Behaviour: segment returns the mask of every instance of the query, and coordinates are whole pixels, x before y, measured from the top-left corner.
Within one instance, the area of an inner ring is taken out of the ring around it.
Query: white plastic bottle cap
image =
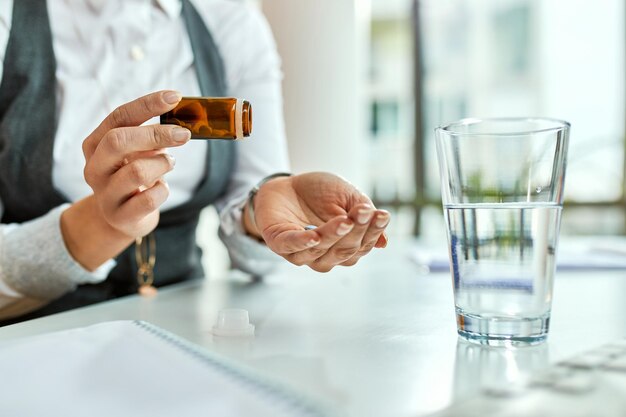
[[[235,337],[250,336],[254,336],[255,325],[250,324],[248,311],[244,309],[223,309],[219,311],[217,323],[213,327],[213,334],[217,336]]]

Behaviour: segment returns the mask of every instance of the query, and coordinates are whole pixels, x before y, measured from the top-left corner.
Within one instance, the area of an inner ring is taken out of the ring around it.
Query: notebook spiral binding
[[[218,370],[224,375],[237,382],[245,385],[255,392],[272,398],[278,401],[281,407],[290,410],[296,410],[306,417],[337,417],[337,414],[328,407],[315,402],[302,394],[276,382],[254,373],[252,369],[246,369],[234,363],[230,363],[223,358],[219,358],[191,343],[163,329],[144,321],[134,319],[133,324],[184,352],[200,362],[204,363],[214,369]]]

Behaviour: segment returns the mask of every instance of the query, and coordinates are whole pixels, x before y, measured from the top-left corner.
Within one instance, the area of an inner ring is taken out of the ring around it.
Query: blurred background
[[[467,117],[542,116],[568,120],[572,125],[562,235],[626,235],[625,93],[626,9],[624,0],[354,0],[256,0],[256,4],[270,22],[283,62],[284,113],[293,171],[327,170],[343,175],[373,197],[376,205],[391,211],[390,238],[413,235],[436,240],[445,239],[439,191],[439,176],[434,144],[434,127]],[[201,239],[209,252],[211,277],[229,266],[215,259],[226,259],[212,229],[216,227],[215,213],[207,212]]]

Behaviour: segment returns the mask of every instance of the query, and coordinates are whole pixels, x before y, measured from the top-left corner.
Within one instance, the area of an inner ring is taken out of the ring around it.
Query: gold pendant
[[[138,292],[141,296],[148,297],[152,297],[156,296],[158,291],[157,288],[152,285],[146,284],[144,284],[139,287]]]
[[[137,276],[137,280],[139,285],[138,292],[141,296],[148,297],[154,297],[157,293],[157,289],[152,285],[154,281],[154,267],[156,259],[156,246],[155,239],[152,233],[147,235],[145,240],[141,237],[136,239],[135,246],[135,256],[138,267]]]

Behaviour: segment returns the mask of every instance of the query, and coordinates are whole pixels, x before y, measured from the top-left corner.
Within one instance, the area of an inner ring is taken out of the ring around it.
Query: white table
[[[134,296],[6,327],[0,329],[0,341],[116,319],[141,319],[155,324],[213,351],[236,360],[332,405],[349,416],[404,417],[427,414],[475,392],[482,384],[503,383],[589,348],[626,336],[626,272],[606,272],[557,274],[550,336],[545,344],[535,347],[510,350],[472,345],[457,339],[449,274],[423,274],[407,257],[408,245],[392,243],[388,249],[374,253],[355,267],[336,269],[328,274],[318,274],[305,268],[289,268],[260,282],[251,282],[240,279],[196,281],[162,290],[152,299]],[[256,328],[256,337],[251,341],[217,338],[210,333],[220,308],[234,307],[247,309]]]

